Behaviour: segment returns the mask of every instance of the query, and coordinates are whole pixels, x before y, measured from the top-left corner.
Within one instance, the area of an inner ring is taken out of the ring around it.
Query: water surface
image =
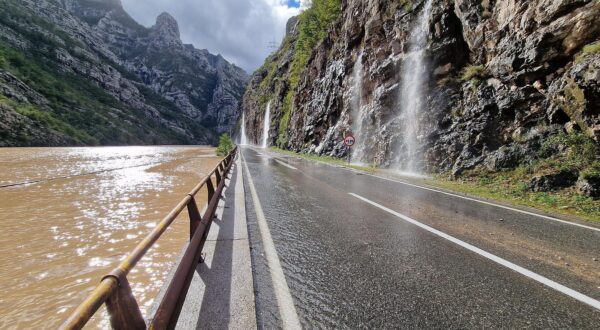
[[[121,260],[218,162],[213,149],[205,147],[168,147],[37,148],[0,148],[0,256],[0,328],[55,328],[77,304],[81,302],[105,274]],[[172,266],[188,234],[187,217],[184,213],[165,234],[128,277],[143,313],[150,306],[167,273]],[[104,327],[106,323],[101,316],[93,318],[92,327]],[[198,200],[201,208],[206,200],[203,190]]]

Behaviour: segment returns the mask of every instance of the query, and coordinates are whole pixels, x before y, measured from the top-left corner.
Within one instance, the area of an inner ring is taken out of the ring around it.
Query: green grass
[[[62,133],[75,139],[82,143],[95,144],[96,141],[89,135],[86,132],[79,130],[55,117],[52,113],[43,111],[34,105],[30,104],[20,103],[10,99],[1,94],[0,95],[0,104],[5,106],[43,126],[51,129],[57,132]]]
[[[486,78],[487,72],[484,66],[472,65],[468,65],[470,66],[465,67],[461,73],[460,78],[461,81],[465,82],[470,81],[471,85],[475,87],[479,84],[480,80]]]
[[[550,192],[534,192],[529,189],[529,182],[534,175],[541,173],[554,172],[561,169],[579,169],[582,177],[593,178],[600,177],[600,162],[596,160],[600,152],[595,153],[591,146],[589,138],[579,134],[569,136],[561,135],[551,139],[547,143],[546,148],[556,147],[561,144],[573,149],[562,155],[539,160],[532,164],[520,166],[514,170],[497,172],[489,172],[481,170],[470,171],[458,179],[454,180],[448,179],[448,173],[439,174],[430,179],[424,180],[427,185],[474,196],[487,198],[512,204],[537,208],[544,211],[578,217],[587,220],[600,222],[600,201],[579,194],[576,187],[572,187]],[[371,173],[377,173],[377,168],[352,165],[341,159],[316,155],[297,153],[277,148],[271,148],[274,152],[302,158],[355,169]]]
[[[582,51],[576,56],[575,61],[576,63],[580,63],[585,56],[600,53],[600,40],[595,42],[587,45],[583,47]]]
[[[308,160],[321,162],[329,164],[334,165],[342,166],[366,172],[373,173],[376,171],[376,167],[369,167],[351,164],[346,160],[334,157],[328,156],[321,156],[312,154],[304,153],[298,153],[291,151],[275,147],[271,147],[270,150],[278,153],[290,156],[302,158]]]
[[[478,197],[483,197],[518,205],[532,207],[549,212],[574,216],[591,221],[600,222],[600,201],[585,196],[579,195],[574,187],[551,192],[534,192],[528,189],[527,178],[521,175],[518,170],[491,174],[481,177],[475,175],[453,180],[447,179],[448,175],[438,175],[433,179],[425,181],[429,185]]]
[[[63,49],[75,57],[83,56],[75,47],[87,48],[71,38],[63,31],[51,23],[24,11],[16,0],[0,0],[4,7],[0,14],[0,24],[7,26],[23,36],[24,40],[35,46],[25,50],[16,48],[6,42],[0,41],[0,69],[12,74],[48,100],[51,111],[40,111],[32,105],[29,109],[24,105],[15,106],[19,112],[47,127],[66,134],[86,144],[130,144],[161,143],[184,144],[189,142],[188,138],[170,129],[159,122],[149,118],[140,110],[130,108],[85,76],[61,71],[56,54],[56,50]],[[214,132],[193,121],[188,120],[177,109],[175,105],[140,84],[137,89],[142,93],[146,103],[155,107],[163,117],[187,126],[188,131],[204,135],[215,141]],[[140,81],[134,75],[107,59],[101,57],[100,62],[112,66],[128,79],[135,81]],[[22,26],[36,26],[53,37],[38,32],[34,29],[27,29]],[[90,62],[88,58],[80,57],[81,61]]]
[[[582,51],[585,54],[595,54],[600,52],[600,41],[597,41],[597,42],[584,46],[584,47]]]
[[[280,147],[285,147],[288,142],[288,130],[293,104],[293,99],[302,73],[306,68],[309,60],[315,48],[326,36],[331,25],[339,16],[341,12],[341,0],[313,0],[311,8],[305,11],[300,15],[298,25],[298,37],[293,41],[288,35],[284,40],[282,46],[277,53],[270,56],[257,72],[267,71],[265,78],[260,82],[257,92],[261,104],[273,98],[272,91],[268,87],[275,85],[274,92],[285,88],[285,95],[281,111],[283,115],[279,119],[279,132],[276,144]],[[293,56],[285,78],[276,76],[280,61],[293,47]]]
[[[462,176],[456,180],[449,180],[447,173],[438,175],[429,184],[469,194],[542,209],[548,211],[577,216],[590,220],[600,221],[600,201],[579,194],[576,187],[571,187],[549,192],[534,192],[529,189],[529,183],[534,176],[556,173],[562,171],[576,171],[580,173],[580,177],[588,179],[600,177],[600,148],[593,139],[581,133],[566,134],[562,133],[548,138],[541,146],[537,156],[532,162],[521,165],[513,170],[494,172],[480,169],[468,171]]]

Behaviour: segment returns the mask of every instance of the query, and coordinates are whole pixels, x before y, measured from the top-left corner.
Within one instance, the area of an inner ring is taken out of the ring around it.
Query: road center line
[[[293,170],[297,170],[298,169],[284,162],[277,159],[275,159],[276,162],[280,164]]]
[[[397,212],[359,195],[352,193],[348,194],[389,213],[405,221],[415,225],[438,236],[454,243],[475,253],[534,280],[564,294],[569,296],[600,311],[600,301],[594,299],[558,283],[547,278],[490,253],[458,239]]]
[[[280,263],[262,207],[245,159],[241,152],[244,168],[246,173],[253,202],[266,258],[273,284],[273,287],[278,304],[279,313],[282,320],[284,329],[302,329],[288,285]]]

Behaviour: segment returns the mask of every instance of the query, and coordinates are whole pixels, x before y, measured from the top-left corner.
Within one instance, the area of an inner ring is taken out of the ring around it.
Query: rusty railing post
[[[146,325],[138,305],[132,293],[131,288],[126,277],[118,278],[118,287],[109,297],[106,302],[107,308],[110,318],[111,327],[116,330],[146,330]]]
[[[160,305],[149,326],[154,329],[174,328],[198,261],[202,259],[202,250],[224,188],[226,179],[231,169],[239,148],[235,147],[214,169],[210,174],[206,177],[166,216],[158,224],[113,271],[102,279],[100,283],[60,326],[59,330],[78,330],[82,328],[103,304],[106,304],[110,319],[111,327],[118,330],[125,329],[139,330],[146,329],[146,324],[130,286],[126,276],[186,207],[190,220],[190,242]],[[207,212],[202,217],[194,197],[205,184],[208,194]],[[211,181],[214,172],[215,182]]]
[[[187,205],[187,207],[190,223],[190,239],[191,239],[202,219],[196,203],[195,200],[194,196],[190,195],[191,198]]]
[[[212,177],[211,179],[210,176],[206,182],[208,193],[208,201],[210,202],[211,199],[215,192],[215,190],[214,186],[212,182]]]
[[[216,185],[219,186],[221,182],[222,179],[221,176],[219,168],[218,167],[215,171],[216,181]]]

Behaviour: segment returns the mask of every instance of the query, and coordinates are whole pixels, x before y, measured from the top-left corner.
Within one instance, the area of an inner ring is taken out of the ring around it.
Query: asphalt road
[[[284,156],[259,149],[242,148],[242,165],[237,171],[243,171],[246,210],[251,250],[258,328],[265,328],[477,328],[600,329],[600,229],[589,224],[577,225],[472,200],[404,183],[302,159]]]

